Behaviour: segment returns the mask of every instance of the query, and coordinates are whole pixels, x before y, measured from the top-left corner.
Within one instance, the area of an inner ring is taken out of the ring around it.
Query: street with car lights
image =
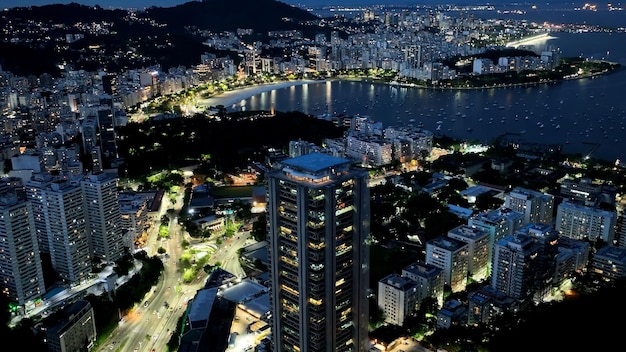
[[[190,238],[177,220],[183,201],[182,193],[173,203],[167,196],[163,198],[162,210],[157,219],[164,215],[169,216],[169,238],[158,238],[158,226],[154,226],[149,236],[145,249],[149,256],[159,255],[165,265],[160,280],[132,310],[122,317],[117,327],[95,351],[135,351],[139,352],[166,351],[166,346],[173,332],[182,327],[177,325],[181,316],[185,313],[188,301],[193,298],[197,290],[203,287],[208,274],[200,270],[195,279],[187,283],[183,282],[180,260],[183,254],[182,242],[185,238],[190,244],[190,249],[212,253],[209,263],[213,265],[219,262],[222,268],[240,278],[245,277],[245,272],[239,263],[239,249],[249,244],[249,231],[239,232],[217,244],[218,235],[205,241]],[[164,254],[157,254],[160,247],[165,249]]]
[[[182,285],[179,267],[179,259],[182,253],[181,244],[182,238],[181,234],[183,230],[176,220],[170,219],[169,224],[169,238],[158,238],[158,226],[154,226],[145,249],[149,255],[159,255],[157,251],[159,247],[166,248],[165,253],[160,255],[164,264],[164,268],[160,280],[146,295],[143,302],[137,305],[121,319],[118,326],[100,347],[98,351],[150,351],[154,350],[165,351],[171,332],[175,329],[178,318],[183,314],[188,298],[202,285],[196,282],[189,285]],[[174,209],[174,213],[178,212],[182,203],[182,195],[181,194],[173,204],[168,197],[164,197],[162,210],[157,219],[166,214],[166,209]],[[169,212],[167,216],[174,217]]]
[[[211,265],[220,262],[221,264],[221,268],[240,278],[244,277],[246,275],[239,261],[239,254],[238,252],[240,248],[245,247],[250,232],[239,232],[227,239],[219,246],[217,251],[213,255]]]

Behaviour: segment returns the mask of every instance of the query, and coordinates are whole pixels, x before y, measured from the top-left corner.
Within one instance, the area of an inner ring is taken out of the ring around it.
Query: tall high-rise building
[[[85,154],[90,154],[92,150],[98,148],[99,133],[98,128],[98,121],[97,116],[93,113],[89,113],[83,120],[80,127],[80,131],[82,136],[83,149]]]
[[[68,283],[78,283],[87,279],[92,270],[92,264],[86,225],[85,210],[82,191],[79,182],[60,179],[51,182],[49,186],[41,190],[42,198],[45,204],[44,211],[45,226],[49,242],[52,265],[59,276]]]
[[[87,222],[87,226],[91,249],[94,259],[98,259],[103,263],[112,263],[116,261],[126,254],[127,249],[130,248],[130,240],[124,237],[125,232],[121,225],[121,217],[120,206],[118,201],[117,178],[112,175],[101,172],[99,173],[93,173],[87,176],[81,181],[81,185],[83,192]]]
[[[100,144],[101,153],[108,158],[117,157],[116,133],[115,132],[116,124],[112,99],[103,99],[101,101],[100,107],[97,112]]]
[[[626,277],[626,249],[617,247],[611,245],[607,245],[597,250],[592,259],[590,265],[590,272],[604,281],[609,282],[613,282],[617,280],[624,280]]]
[[[537,223],[535,224],[529,224],[520,229],[519,232],[531,236],[539,246],[538,253],[538,259],[533,269],[535,277],[534,288],[536,301],[540,301],[549,296],[552,288],[557,286],[554,283],[557,258],[559,251],[558,245],[559,239],[559,234],[552,225]]]
[[[99,173],[103,171],[103,162],[101,150],[99,148],[96,148],[92,149],[90,153],[89,153],[91,157],[91,171],[94,173]]]
[[[419,259],[418,261],[403,268],[402,272],[402,276],[410,279],[418,283],[417,292],[417,299],[418,309],[423,299],[430,297],[436,299],[437,303],[440,308],[443,304],[444,284],[443,270],[440,268]]]
[[[117,94],[118,89],[117,84],[118,86],[118,78],[116,74],[107,74],[102,76],[102,82],[103,90],[106,94],[113,95]]]
[[[528,303],[535,293],[537,275],[543,261],[540,256],[541,246],[532,236],[520,233],[500,239],[494,246],[494,253],[491,286],[501,292],[519,301]]]
[[[406,277],[393,273],[378,281],[378,305],[384,313],[385,322],[401,326],[403,325],[406,318],[410,315],[415,314],[417,305],[418,289],[418,283]]]
[[[88,300],[80,300],[73,303],[68,307],[44,321],[46,334],[46,339],[48,347],[48,351],[52,352],[75,351],[81,351],[88,350],[93,347],[97,336],[95,321],[94,310]]]
[[[318,153],[312,153],[282,161],[282,167],[267,174],[267,214],[270,244],[269,249],[273,348],[275,352],[288,351],[365,351],[369,350],[368,327],[369,249],[365,241],[369,235],[370,219],[368,179],[367,172],[352,167],[349,160]]]
[[[493,253],[493,245],[498,241],[514,233],[524,225],[524,214],[506,207],[499,207],[501,208],[486,211],[472,216],[468,219],[468,226],[480,228],[487,230],[490,236],[489,243],[489,262],[492,263]]]
[[[53,180],[53,176],[45,171],[40,173],[34,173],[26,183],[26,189],[27,197],[31,202],[33,211],[33,215],[35,223],[35,230],[38,241],[39,247],[41,253],[50,253],[50,244],[45,219],[45,210],[46,206],[43,194],[43,190],[50,185]]]
[[[26,199],[26,190],[23,179],[21,177],[13,176],[8,176],[0,179],[0,193],[5,193],[3,192],[8,191],[11,193],[15,194],[18,199]]]
[[[24,199],[19,199],[14,192],[6,191],[0,194],[0,293],[8,297],[10,301],[20,305],[24,305],[36,298],[41,297],[45,292],[45,288],[41,263],[39,255],[39,249],[36,234],[31,203]]]

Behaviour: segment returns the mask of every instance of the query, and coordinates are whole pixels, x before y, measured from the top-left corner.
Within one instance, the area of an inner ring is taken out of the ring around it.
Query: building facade
[[[579,240],[586,239],[594,242],[600,239],[609,244],[613,244],[616,229],[617,215],[616,211],[609,211],[583,205],[567,201],[563,201],[557,208],[557,217],[555,227],[561,235]]]
[[[535,275],[534,271],[540,260],[539,256],[540,248],[532,236],[523,234],[516,234],[504,238],[498,241],[494,246],[494,253],[491,286],[495,289],[519,301],[527,301],[534,295]]]
[[[365,351],[369,349],[368,326],[369,249],[365,242],[369,234],[370,222],[368,176],[365,171],[353,168],[349,160],[318,153],[313,153],[281,161],[282,166],[268,173],[266,178],[270,274],[273,350],[277,352],[288,351],[312,352],[317,351]]]
[[[45,214],[46,205],[44,199],[43,190],[48,187],[49,187],[53,180],[53,176],[46,172],[32,174],[30,180],[26,181],[26,189],[27,197],[30,201],[33,209],[33,215],[35,222],[35,229],[40,251],[42,253],[50,253],[50,244],[46,227]]]
[[[95,320],[93,306],[86,300],[79,300],[71,305],[60,314],[57,320],[46,322],[46,339],[49,352],[87,351],[93,347],[97,337]]]
[[[563,198],[578,204],[594,207],[603,202],[609,204],[615,204],[616,190],[614,186],[603,183],[594,183],[590,178],[578,178],[576,179],[564,179],[560,185],[560,193]]]
[[[520,187],[517,187],[505,195],[505,201],[504,206],[513,210],[520,212],[524,214],[524,224],[535,223],[552,224],[554,217],[554,196],[552,195],[532,190]]]
[[[139,245],[142,239],[140,238],[145,230],[149,227],[148,216],[148,211],[149,201],[144,194],[133,192],[120,192],[118,197],[120,208],[121,220],[120,225],[123,229],[128,231],[130,237],[133,238],[135,246]]]
[[[453,292],[457,292],[464,291],[467,284],[467,280],[469,260],[469,245],[461,241],[454,239],[441,236],[426,242],[426,262],[442,269],[445,283],[448,284]]]
[[[33,299],[41,297],[45,292],[45,288],[42,269],[31,204],[27,200],[18,198],[14,192],[6,191],[0,194],[0,293],[6,296],[12,302],[19,305],[24,305]]]
[[[571,272],[585,270],[583,269],[587,267],[591,251],[591,247],[590,243],[586,241],[578,240],[563,236],[560,236],[558,242],[558,248],[559,252],[567,254],[573,256],[572,268]]]
[[[121,217],[120,206],[118,201],[117,178],[109,174],[100,172],[88,175],[81,182],[84,197],[87,222],[87,226],[93,258],[99,260],[103,263],[112,263],[122,258],[131,246],[129,242],[133,239],[125,238],[125,232],[121,225]]]
[[[485,211],[470,217],[467,224],[472,227],[476,227],[484,229],[488,231],[490,236],[489,249],[489,262],[492,262],[493,252],[493,245],[499,240],[513,234],[513,233],[521,228],[524,224],[524,214],[506,207],[502,207],[497,209]]]
[[[437,329],[447,329],[453,326],[458,325],[465,325],[467,320],[468,312],[467,306],[463,304],[464,303],[457,299],[451,299],[446,301],[442,307],[438,310],[437,315]]]
[[[415,312],[417,301],[417,283],[405,277],[395,274],[390,274],[378,282],[378,305],[384,313],[385,322],[396,325],[402,326],[406,318]]]
[[[417,300],[418,308],[421,301],[429,297],[433,297],[437,302],[439,308],[443,305],[444,283],[443,273],[442,269],[419,259],[418,261],[403,268],[402,275],[414,281],[418,284],[417,289]]]
[[[468,225],[460,225],[448,231],[448,237],[464,242],[468,244],[469,256],[468,268],[469,276],[475,281],[481,281],[487,279],[489,272],[489,234],[487,230],[481,228],[466,226]]]
[[[531,236],[538,246],[538,255],[534,264],[533,270],[534,278],[534,297],[535,301],[540,302],[550,295],[552,288],[558,285],[554,279],[557,265],[557,258],[559,253],[558,244],[560,238],[559,234],[552,225],[541,223],[532,223],[525,226],[518,232]]]
[[[41,189],[42,199],[45,205],[43,219],[45,223],[46,232],[49,239],[51,261],[53,267],[59,276],[67,283],[78,283],[88,279],[92,264],[82,191],[79,183],[63,179],[57,179],[45,188]]]
[[[604,280],[604,281],[611,282],[618,280],[622,280],[626,278],[626,249],[612,246],[604,246],[595,253],[591,262],[590,271]]]
[[[500,316],[506,312],[513,312],[517,309],[516,300],[510,297],[488,285],[485,285],[480,287],[475,291],[468,293],[468,325],[473,326],[477,326],[490,323],[494,321],[496,317]]]

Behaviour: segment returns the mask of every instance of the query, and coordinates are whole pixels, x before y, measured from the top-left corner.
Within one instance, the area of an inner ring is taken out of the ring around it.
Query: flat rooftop
[[[333,167],[345,164],[351,162],[347,159],[341,158],[321,153],[311,153],[293,158],[287,159],[282,162],[283,164],[297,169],[314,173],[318,173]]]
[[[247,279],[242,280],[242,281],[222,290],[221,295],[226,299],[235,303],[240,304],[251,300],[267,292],[269,290],[262,285]]]
[[[196,295],[191,303],[189,311],[189,319],[193,327],[197,329],[195,322],[200,322],[208,320],[211,311],[215,300],[216,300],[218,291],[216,287],[211,289],[202,289],[197,291]]]

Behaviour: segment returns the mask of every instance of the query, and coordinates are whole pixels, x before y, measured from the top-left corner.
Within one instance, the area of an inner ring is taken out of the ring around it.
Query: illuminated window
[[[317,300],[319,299],[309,298],[309,303],[314,305],[318,306],[323,304],[323,300],[321,299]]]

